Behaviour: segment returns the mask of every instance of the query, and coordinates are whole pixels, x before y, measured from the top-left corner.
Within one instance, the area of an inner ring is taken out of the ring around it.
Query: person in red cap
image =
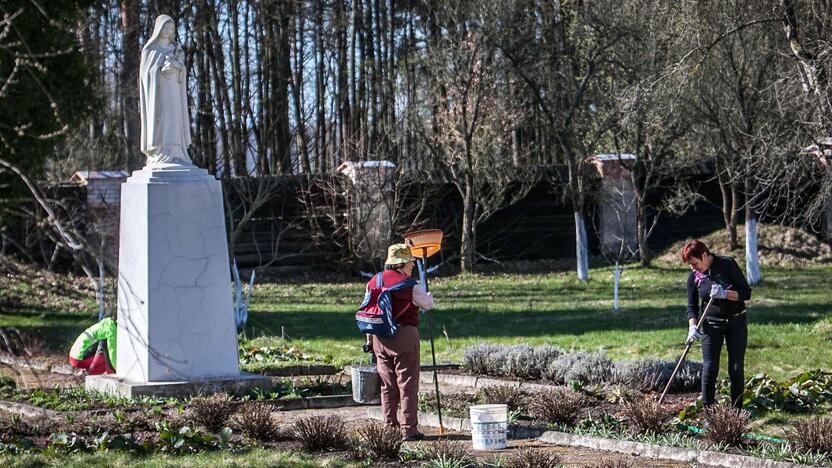
[[[703,359],[702,382],[702,399],[705,407],[709,407],[715,403],[715,387],[719,368],[720,354],[724,342],[727,348],[728,360],[728,372],[731,390],[731,403],[740,409],[743,403],[744,387],[744,358],[747,346],[747,325],[745,301],[751,299],[751,289],[737,263],[732,257],[713,255],[705,244],[697,239],[686,242],[682,250],[682,260],[691,267],[687,282],[688,303],[687,307],[688,325],[688,343],[701,339]],[[701,328],[701,334],[698,327],[706,305],[712,297],[713,302]]]
[[[419,310],[431,310],[435,304],[432,296],[420,283],[392,292],[392,301],[393,316],[398,327],[396,334],[388,339],[368,334],[368,348],[372,349],[377,360],[377,367],[381,381],[381,403],[385,424],[400,428],[405,441],[420,440],[425,436],[418,431],[418,403],[420,360],[420,348],[418,328],[420,317]],[[388,287],[411,277],[415,260],[409,248],[404,244],[394,244],[389,247],[384,271],[377,274],[382,276],[383,286]],[[375,276],[368,282],[368,289],[374,286],[377,280]],[[401,418],[397,418],[398,409],[401,408]]]

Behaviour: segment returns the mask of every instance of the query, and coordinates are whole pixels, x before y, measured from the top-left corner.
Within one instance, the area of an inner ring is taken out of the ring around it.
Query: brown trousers
[[[403,435],[414,435],[418,433],[418,403],[420,360],[420,348],[418,328],[411,326],[400,326],[395,336],[388,338],[373,337],[373,349],[377,359],[377,367],[381,381],[381,403],[385,424],[395,427],[401,427]],[[401,407],[401,418],[396,419],[399,407]]]

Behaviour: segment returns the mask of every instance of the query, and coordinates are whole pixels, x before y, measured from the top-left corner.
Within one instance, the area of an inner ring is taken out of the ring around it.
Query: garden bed
[[[145,397],[127,398],[95,392],[88,392],[81,387],[56,387],[30,390],[19,390],[13,387],[7,386],[0,388],[0,399],[9,403],[20,403],[51,411],[68,412],[103,410],[161,409],[184,408],[189,400],[173,398]],[[346,397],[351,398],[351,382],[343,382],[343,376],[337,376],[297,377],[284,378],[277,381],[271,391],[256,389],[247,394],[236,397],[234,401],[240,403],[248,401],[274,401],[280,406],[295,408],[333,407],[333,402],[340,401],[342,406],[350,405]],[[309,403],[318,397],[327,403]]]
[[[680,395],[660,406],[655,401],[655,395],[648,395],[618,386],[573,389],[569,386],[553,386],[545,391],[525,391],[515,383],[483,387],[475,394],[460,392],[441,393],[443,423],[450,429],[469,431],[468,408],[477,404],[506,404],[509,408],[510,437],[540,437],[544,432],[553,430],[572,436],[598,437],[629,443],[621,445],[623,453],[629,453],[638,444],[676,447],[677,451],[670,451],[669,459],[707,462],[703,460],[727,460],[725,466],[789,466],[784,465],[752,463],[744,458],[724,458],[729,455],[828,466],[832,466],[832,459],[823,452],[832,453],[832,419],[828,418],[800,422],[788,433],[797,438],[794,443],[752,433],[750,413],[739,414],[728,406],[718,406],[712,415],[698,417],[686,403],[696,398],[694,394]],[[420,394],[420,424],[438,426],[435,393]],[[694,426],[701,426],[707,418],[712,432],[704,434]],[[682,409],[689,413],[684,423],[672,417]],[[638,452],[659,453],[655,447],[639,447]],[[710,451],[719,455],[689,456]],[[604,448],[596,445],[587,445],[586,440],[582,439],[587,448]],[[827,448],[821,449],[805,448],[811,444]],[[380,413],[372,408],[370,414]],[[562,441],[565,436],[556,436]]]
[[[552,430],[549,426],[526,421],[509,424],[507,431],[508,439],[536,439],[543,442],[572,447],[583,447],[644,457],[728,467],[769,468],[794,468],[808,465],[823,466],[832,466],[832,459],[817,455],[795,453],[788,447],[766,449],[761,442],[747,448],[751,450],[724,448],[730,452],[708,450],[708,445],[700,438],[687,435],[681,431],[666,434],[641,436],[625,432],[606,432],[604,438],[591,434],[595,432],[604,433],[604,431],[584,425],[574,428],[573,432],[566,428]],[[446,415],[443,410],[442,425],[445,429],[460,432],[471,432],[470,419]],[[419,425],[436,428],[440,426],[438,414],[419,411]],[[368,408],[368,418],[383,420],[381,408]],[[762,455],[768,453],[781,460],[752,456],[754,453]],[[783,460],[790,457],[797,459],[798,463]]]

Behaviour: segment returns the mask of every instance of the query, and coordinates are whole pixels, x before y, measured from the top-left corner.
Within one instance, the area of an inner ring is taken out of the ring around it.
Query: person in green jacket
[[[116,366],[116,346],[117,328],[116,323],[112,318],[107,317],[83,331],[76,339],[70,350],[69,357],[70,365],[75,368],[86,369],[90,375],[108,373],[113,373]],[[101,357],[96,362],[96,354],[102,341],[106,347],[106,354],[101,353],[109,362],[100,363]]]

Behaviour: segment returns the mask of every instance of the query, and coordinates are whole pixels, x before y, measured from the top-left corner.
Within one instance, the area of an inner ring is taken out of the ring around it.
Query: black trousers
[[[715,389],[717,377],[719,370],[720,354],[724,342],[727,348],[728,358],[728,373],[730,381],[732,405],[742,408],[744,389],[744,358],[747,345],[747,322],[746,313],[732,317],[726,321],[713,321],[706,319],[702,327],[703,335],[701,342],[703,356],[702,389],[703,404],[707,406],[715,403]]]

